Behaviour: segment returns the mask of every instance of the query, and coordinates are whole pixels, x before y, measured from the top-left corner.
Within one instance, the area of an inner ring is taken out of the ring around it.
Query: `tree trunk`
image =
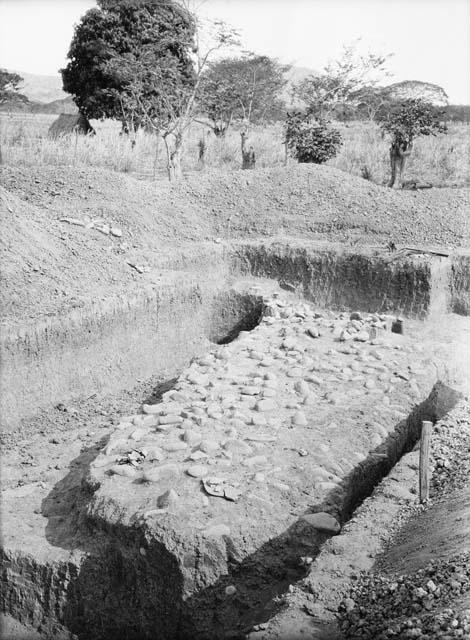
[[[216,137],[219,138],[224,138],[226,133],[226,130],[224,126],[222,125],[216,125],[213,127],[213,131]]]
[[[388,186],[395,189],[401,189],[403,184],[403,176],[407,158],[408,158],[412,150],[412,143],[402,142],[403,143],[393,142],[390,149],[391,175],[390,181]]]
[[[167,168],[169,180],[172,181],[180,179],[182,175],[181,159],[183,139],[181,132],[166,134],[164,138],[167,155]]]
[[[256,159],[254,150],[252,146],[247,151],[246,146],[246,139],[247,135],[246,132],[241,132],[241,141],[242,163],[242,169],[255,169]]]
[[[202,137],[199,139],[198,144],[198,160],[200,165],[204,167],[205,161],[206,143],[205,139],[204,130],[202,133]]]

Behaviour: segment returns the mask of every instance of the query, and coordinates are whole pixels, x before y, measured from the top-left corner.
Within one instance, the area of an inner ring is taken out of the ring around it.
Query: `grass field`
[[[56,116],[39,114],[0,114],[0,143],[4,164],[31,166],[45,164],[75,166],[94,166],[133,174],[140,178],[150,179],[166,175],[165,152],[162,140],[143,131],[139,132],[134,148],[126,136],[120,135],[120,124],[110,121],[92,122],[98,134],[93,137],[69,135],[56,140],[49,139],[46,132]],[[407,167],[405,178],[430,182],[436,186],[470,186],[470,126],[463,125],[450,125],[448,135],[418,139]],[[342,131],[343,145],[337,157],[327,164],[358,176],[369,175],[369,179],[379,184],[386,184],[388,177],[388,142],[374,123],[355,122],[335,125]],[[215,167],[229,171],[240,169],[241,164],[240,135],[235,125],[224,139],[218,139],[200,124],[194,124],[188,134],[183,155],[183,171],[202,171],[205,167]],[[255,148],[258,168],[284,165],[285,161],[282,124],[252,128],[248,143]],[[203,135],[206,143],[206,154],[204,167],[198,160],[198,143]]]

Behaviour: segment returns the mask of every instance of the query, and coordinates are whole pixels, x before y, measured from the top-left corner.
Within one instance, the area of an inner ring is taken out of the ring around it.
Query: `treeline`
[[[443,116],[443,120],[448,123],[457,123],[470,124],[470,105],[453,105],[452,104],[441,107],[441,111]],[[356,122],[358,121],[367,122],[371,120],[370,116],[365,109],[347,107],[349,108],[338,107],[333,111],[332,118],[340,122]],[[391,103],[387,108],[387,109],[391,109]]]
[[[448,97],[444,89],[438,85],[414,80],[383,86],[389,55],[361,54],[356,43],[345,47],[341,56],[324,67],[321,73],[313,73],[296,82],[288,82],[290,67],[271,57],[240,51],[238,33],[224,23],[216,20],[208,30],[198,15],[188,10],[187,5],[170,0],[97,0],[97,7],[89,10],[76,27],[68,54],[68,64],[61,70],[64,90],[71,95],[80,113],[88,119],[112,118],[121,122],[123,132],[133,136],[141,127],[162,139],[166,150],[169,179],[181,177],[181,157],[190,123],[201,121],[219,137],[223,137],[235,121],[239,122],[243,168],[255,168],[255,150],[250,146],[248,137],[251,126],[277,121],[284,122],[284,137],[278,141],[300,162],[324,162],[335,155],[341,143],[341,134],[329,125],[335,120],[363,120],[378,123],[391,138],[391,150],[396,156],[400,184],[406,157],[410,154],[415,137],[443,133],[445,120],[468,121],[468,107],[447,107]],[[13,99],[25,106],[24,96],[18,94],[19,76],[5,72],[2,76],[0,103]],[[204,138],[200,142],[200,161],[204,162]]]

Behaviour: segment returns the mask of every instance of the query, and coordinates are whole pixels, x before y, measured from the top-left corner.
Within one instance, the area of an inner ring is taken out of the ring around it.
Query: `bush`
[[[321,164],[336,156],[337,153],[342,144],[342,138],[339,131],[329,126],[325,121],[319,120],[311,120],[309,116],[304,115],[298,111],[287,115],[286,126],[286,142],[288,147],[299,162],[304,163],[312,163]]]

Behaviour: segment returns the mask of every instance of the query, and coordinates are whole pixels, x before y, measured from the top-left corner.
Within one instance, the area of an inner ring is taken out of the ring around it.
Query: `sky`
[[[447,91],[451,102],[470,104],[470,0],[205,0],[201,9],[210,17],[222,19],[240,30],[244,49],[278,58],[281,62],[321,70],[328,61],[339,57],[343,46],[361,37],[362,52],[394,53],[387,66],[393,75],[389,81],[420,80],[440,85]],[[95,4],[93,0],[0,0],[0,66],[24,72],[53,75],[66,64],[66,55],[74,27],[84,13]]]

